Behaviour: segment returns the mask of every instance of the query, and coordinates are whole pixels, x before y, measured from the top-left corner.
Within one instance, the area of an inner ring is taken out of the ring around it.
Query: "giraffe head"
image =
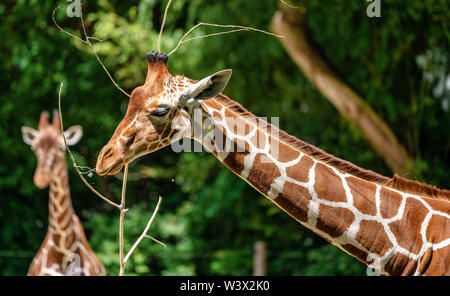
[[[54,112],[53,118],[53,122],[49,124],[49,113],[45,111],[41,113],[38,130],[25,126],[21,128],[24,142],[32,147],[30,148],[35,152],[37,159],[37,167],[34,176],[34,182],[37,187],[42,189],[48,186],[50,178],[50,174],[54,165],[65,157],[65,147],[60,125],[60,118],[57,111]],[[74,145],[82,138],[82,130],[81,126],[72,126],[64,132],[68,145]]]
[[[118,173],[124,165],[145,154],[151,153],[176,141],[185,136],[190,136],[191,121],[190,116],[194,107],[199,106],[199,101],[215,97],[224,89],[231,76],[231,70],[225,70],[218,72],[199,81],[194,81],[183,76],[172,76],[169,72],[166,65],[168,55],[151,52],[147,54],[148,71],[144,85],[140,86],[133,90],[128,106],[127,112],[115,131],[110,140],[103,148],[99,154],[96,166],[96,170],[99,175],[112,175]]]

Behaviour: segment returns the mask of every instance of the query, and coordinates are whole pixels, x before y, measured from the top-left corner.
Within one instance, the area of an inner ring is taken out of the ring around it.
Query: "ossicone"
[[[158,62],[162,62],[165,64],[167,63],[168,57],[166,54],[162,53],[157,53],[153,51],[149,52],[148,52],[146,56],[147,60],[149,63]]]

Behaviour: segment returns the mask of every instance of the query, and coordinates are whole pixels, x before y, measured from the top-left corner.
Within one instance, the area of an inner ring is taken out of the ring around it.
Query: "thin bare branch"
[[[88,45],[98,61],[100,63],[104,70],[107,74],[110,79],[116,87],[118,89],[127,96],[130,97],[130,95],[121,88],[115,81],[112,76],[107,69],[100,59],[91,43],[87,33],[86,28],[84,22],[82,10],[81,8],[80,16],[82,27]]]
[[[169,56],[178,50],[180,46],[188,41],[213,36],[225,34],[241,31],[253,31],[266,34],[269,35],[280,38],[284,38],[284,36],[279,35],[262,30],[250,27],[243,26],[237,25],[225,25],[215,24],[200,22],[185,33],[178,43],[177,46],[167,55]],[[206,26],[224,28],[232,28],[237,30],[234,30],[223,32],[216,33],[190,38],[186,40],[186,38],[189,34],[200,26]]]
[[[201,22],[200,24],[207,26],[210,26],[224,28],[237,28],[246,29],[250,31],[253,31],[262,33],[276,37],[280,38],[284,38],[284,36],[269,32],[263,30],[250,27],[243,26],[237,25],[226,25],[207,23]]]
[[[95,169],[91,168],[87,166],[77,166],[81,173],[85,175],[86,173],[90,178],[91,176],[91,174],[95,173]]]
[[[60,31],[61,31],[69,36],[78,40],[86,44],[88,43],[84,40],[72,34],[65,30],[61,27],[59,25],[56,21],[55,18],[55,13],[60,7],[60,5],[53,10],[52,15],[52,19],[54,23]]]
[[[169,0],[166,6],[164,15],[160,31],[158,39],[158,53],[162,52],[161,51],[161,40],[162,36],[166,21],[168,10],[172,1],[173,0]]]
[[[105,197],[96,190],[88,183],[79,169],[79,167],[76,162],[74,157],[68,145],[64,134],[63,121],[63,117],[61,107],[61,94],[64,83],[62,82],[61,82],[58,99],[58,104],[60,120],[61,130],[62,133],[65,146],[71,158],[73,165],[84,184],[94,193],[109,204],[118,209],[122,208],[121,207],[121,206],[113,202],[107,198]]]
[[[214,33],[203,35],[192,37],[185,40],[180,44],[183,44],[192,40],[198,39],[205,38],[213,36],[222,35],[236,32],[243,31],[250,31],[247,29],[234,29],[236,30],[232,30],[223,32]]]
[[[88,45],[94,55],[108,76],[109,78],[116,87],[116,88],[129,97],[131,96],[121,88],[115,81],[110,73],[102,62],[100,58],[96,52],[90,41],[91,39],[94,40],[102,42],[103,41],[107,39],[102,39],[95,37],[88,36],[84,22],[82,11],[82,9],[81,8],[80,17],[81,23],[83,31],[85,38],[85,40],[82,39],[72,34],[61,28],[58,24],[55,19],[55,13],[59,8],[61,6],[57,6],[59,7],[56,7],[52,14],[52,17],[53,21],[59,30],[73,38],[74,38]]]
[[[280,0],[280,2],[289,7],[294,9],[298,9],[299,7],[291,5],[292,4],[289,4],[282,0]]]
[[[148,238],[160,244],[166,248],[166,244],[165,244],[162,242],[148,235],[144,235],[144,237]]]
[[[155,209],[152,215],[143,232],[138,239],[134,244],[127,254],[124,260],[124,264],[126,264],[128,260],[136,248],[145,236],[152,239],[158,243],[163,245],[165,247],[167,246],[163,243],[147,235],[147,233],[149,230],[153,221],[154,220],[159,209],[160,205],[162,201],[162,197],[160,196],[159,195],[159,199]]]
[[[100,38],[89,36],[88,35],[88,39],[92,40],[91,39],[95,41],[102,42],[110,39],[109,37],[107,38],[102,39]]]
[[[125,209],[126,184],[127,180],[128,168],[128,164],[125,164],[124,169],[124,174],[122,188],[121,201],[120,208],[120,212],[119,233],[119,247],[120,267],[120,271],[119,275],[122,276],[124,275],[125,265],[126,263],[123,258],[123,231],[124,217],[126,213],[127,209]]]

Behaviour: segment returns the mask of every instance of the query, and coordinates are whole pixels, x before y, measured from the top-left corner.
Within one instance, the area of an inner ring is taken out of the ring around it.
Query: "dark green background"
[[[125,221],[126,250],[142,231],[155,207],[158,194],[165,198],[150,234],[166,243],[167,249],[149,240],[143,241],[128,264],[126,274],[177,275],[248,275],[252,273],[252,245],[257,240],[266,241],[268,249],[268,275],[364,275],[366,267],[355,259],[319,238],[281,211],[207,153],[190,153],[176,154],[168,147],[130,165],[131,176],[150,169],[155,177],[128,181],[127,205],[131,207]],[[1,1],[0,11],[0,275],[23,275],[43,240],[48,222],[48,190],[37,190],[32,181],[36,160],[34,154],[22,141],[20,126],[25,125],[37,128],[40,111],[57,109],[58,85],[64,80],[63,111],[66,126],[82,124],[85,135],[74,149],[79,164],[94,167],[99,150],[106,143],[125,112],[128,98],[115,88],[86,46],[60,32],[51,21],[51,12],[57,5],[62,5],[55,17],[63,27],[80,37],[79,19],[67,17],[65,10],[68,2],[44,0]],[[382,0],[382,18],[367,18],[366,13],[367,1],[336,1],[307,0],[290,2],[306,9],[308,25],[323,54],[337,72],[391,127],[400,141],[414,158],[417,179],[442,187],[450,188],[449,161],[450,139],[450,86],[440,88],[449,76],[450,29],[449,2],[445,0]],[[168,66],[172,73],[199,79],[225,68],[233,68],[233,76],[224,93],[257,115],[266,117],[279,116],[282,129],[339,157],[388,176],[393,174],[352,123],[345,119],[304,77],[276,38],[257,33],[242,32],[189,42],[169,58]],[[158,0],[101,1],[84,1],[84,13],[89,34],[110,40],[94,44],[99,54],[119,84],[129,92],[143,82],[146,72],[145,52],[157,49],[157,38],[165,4]],[[213,0],[174,0],[163,39],[163,51],[170,51],[186,30],[199,21],[223,24],[238,24],[267,30],[279,2],[272,0]],[[70,165],[70,180],[74,206],[82,221],[92,247],[111,274],[118,274],[118,212],[99,199],[84,186]],[[115,201],[120,196],[121,181],[114,177],[93,177],[88,180]],[[202,28],[195,34],[218,32],[213,28]]]

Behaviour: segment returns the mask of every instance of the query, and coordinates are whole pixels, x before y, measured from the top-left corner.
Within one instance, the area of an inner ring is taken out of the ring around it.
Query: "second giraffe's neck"
[[[69,246],[71,245],[71,241],[75,239],[74,235],[76,226],[74,218],[75,214],[72,204],[68,179],[68,171],[65,156],[57,160],[52,169],[50,175],[49,202],[49,226],[48,235],[53,236],[53,240],[56,245]]]
[[[430,205],[419,197],[412,197],[383,185],[390,179],[374,174],[371,181],[359,177],[370,172],[361,169],[359,174],[352,174],[350,170],[341,170],[324,160],[324,152],[320,158],[309,146],[300,148],[298,143],[290,143],[291,139],[277,135],[278,131],[273,127],[255,118],[239,105],[225,97],[220,96],[200,103],[205,117],[209,118],[215,131],[213,141],[205,126],[201,137],[192,136],[200,142],[230,169],[295,219],[320,236],[365,263],[374,265],[378,272],[385,274],[406,273],[418,273],[418,258],[430,249],[431,244],[427,242],[425,237],[416,237],[417,233],[427,231],[423,229],[424,224],[411,226],[409,220],[402,219],[403,212],[410,209],[426,216],[430,209]],[[405,242],[396,239],[407,237]],[[404,234],[407,228],[411,233]],[[258,127],[255,122],[263,125]],[[230,118],[235,120],[230,124]]]

